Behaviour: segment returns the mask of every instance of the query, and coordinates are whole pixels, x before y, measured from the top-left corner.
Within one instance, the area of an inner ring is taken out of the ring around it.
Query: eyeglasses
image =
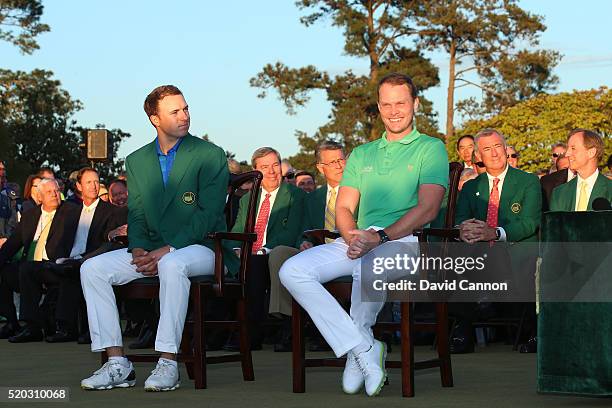
[[[551,155],[555,158],[557,158],[562,155],[558,153],[554,153]]]
[[[507,158],[517,158],[520,156],[516,153],[512,153],[514,154],[509,154],[508,153]]]
[[[334,160],[327,163],[321,162],[320,163],[320,164],[328,166],[340,166],[344,164],[346,160],[341,158]]]

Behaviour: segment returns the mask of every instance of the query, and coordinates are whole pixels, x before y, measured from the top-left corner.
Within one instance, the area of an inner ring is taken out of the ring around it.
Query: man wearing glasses
[[[567,145],[564,143],[557,143],[552,146],[552,153],[551,158],[552,166],[549,172],[550,173],[554,172],[558,170],[557,165],[557,160],[561,157],[565,155],[567,149]]]

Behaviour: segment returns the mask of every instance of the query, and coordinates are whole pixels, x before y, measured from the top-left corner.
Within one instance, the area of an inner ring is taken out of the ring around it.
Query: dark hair
[[[418,94],[417,88],[412,79],[408,76],[403,74],[397,73],[392,73],[385,76],[379,81],[377,89],[377,95],[379,95],[380,88],[385,84],[398,85],[405,85],[409,88],[411,95],[413,99],[417,98]]]
[[[314,182],[315,178],[314,175],[312,173],[303,170],[296,173],[295,176],[296,180],[299,176],[310,176],[313,180]]]
[[[125,180],[121,179],[115,179],[109,184],[108,188],[109,192],[113,184],[122,184],[127,190],[127,183]]]
[[[41,179],[38,175],[32,174],[34,175],[29,175],[27,179],[24,187],[23,198],[27,200],[32,198],[31,197],[31,190],[33,186],[34,182],[34,179]]]
[[[144,102],[144,110],[148,117],[158,114],[158,105],[160,100],[167,96],[174,95],[182,95],[182,93],[176,86],[172,85],[163,85],[156,88],[148,94]]]
[[[473,143],[474,141],[474,137],[471,135],[469,133],[458,138],[456,145],[456,150],[460,149],[459,148],[459,145],[462,140],[466,138],[468,138],[472,140]]]
[[[568,137],[568,141],[574,134],[582,133],[583,137],[583,142],[586,149],[596,148],[596,158],[598,162],[603,156],[605,152],[605,148],[602,137],[597,133],[593,131],[580,128],[578,128],[571,131]]]
[[[315,154],[317,162],[320,162],[321,158],[320,155],[321,151],[334,150],[341,150],[344,154],[344,150],[343,145],[339,143],[332,140],[325,140],[317,145],[315,150]]]
[[[97,174],[98,176],[98,173],[94,168],[90,167],[84,167],[79,170],[77,174],[77,182],[80,183],[81,183],[82,176],[87,172],[93,172]]]
[[[43,173],[45,172],[49,172],[53,174],[55,177],[55,173],[52,168],[48,167],[41,167],[36,175],[41,178],[44,178]]]
[[[607,163],[607,167],[612,170],[612,156],[611,154],[608,158]]]

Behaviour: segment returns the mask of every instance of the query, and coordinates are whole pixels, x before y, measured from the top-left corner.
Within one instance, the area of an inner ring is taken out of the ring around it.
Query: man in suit
[[[485,165],[486,172],[465,183],[458,197],[455,220],[460,229],[460,238],[467,243],[482,241],[528,242],[537,241],[537,235],[541,214],[541,192],[538,176],[514,168],[508,164],[505,137],[496,129],[484,129],[475,136],[476,147]],[[476,308],[474,304],[453,304],[453,312],[460,317],[451,344],[451,352],[458,353],[472,352],[474,348],[471,324]]]
[[[603,198],[612,202],[612,181],[599,173],[598,164],[605,152],[603,140],[597,133],[586,129],[574,129],[568,137],[568,149],[566,154],[570,162],[570,170],[577,172],[577,177],[566,183],[558,186],[553,191],[550,204],[550,211],[588,211],[593,210],[593,201],[598,198]]]
[[[318,171],[326,178],[326,184],[306,196],[303,223],[301,231],[316,229],[336,230],[335,223],[335,205],[340,183],[346,162],[342,145],[328,139],[318,145],[315,152]],[[279,275],[280,268],[286,260],[300,252],[313,247],[313,243],[300,233],[297,240],[293,246],[280,245],[271,251],[269,259],[270,277],[270,300],[269,313],[284,320],[283,328],[279,340],[273,349],[278,352],[291,351],[291,331],[290,318],[292,309],[291,296],[280,282]]]
[[[557,165],[557,163],[558,159],[566,154],[567,146],[565,143],[555,143],[551,148],[551,161],[552,165],[550,169],[549,173],[552,173],[562,169]]]
[[[307,193],[311,193],[317,188],[314,176],[310,173],[306,171],[299,171],[295,176],[296,186],[301,189]]]
[[[280,271],[281,282],[297,302],[308,312],[314,323],[337,357],[348,355],[342,378],[343,391],[350,394],[358,393],[364,385],[367,395],[374,396],[380,392],[386,380],[385,362],[386,345],[373,337],[372,328],[385,301],[361,301],[362,257],[371,252],[374,258],[395,247],[390,241],[405,243],[407,256],[418,256],[417,238],[413,235],[413,231],[429,224],[437,215],[448,184],[448,158],[444,144],[439,140],[420,133],[414,125],[414,114],[419,105],[416,86],[408,76],[394,72],[381,79],[378,88],[378,107],[385,131],[381,138],[357,147],[352,152],[344,170],[336,204],[335,225],[342,237],[333,242],[307,249],[286,261]],[[350,316],[326,290],[322,284],[342,276],[353,276]],[[371,274],[371,270],[363,270],[364,279]]]
[[[157,134],[156,139],[128,156],[126,162],[129,186],[128,215],[128,248],[112,251],[87,260],[81,267],[81,282],[87,305],[92,351],[106,351],[110,360],[90,377],[81,381],[81,387],[88,390],[135,386],[134,366],[124,356],[118,311],[112,285],[121,285],[142,277],[159,276],[160,320],[154,349],[162,354],[156,367],[144,383],[146,391],[160,391],[173,390],[180,386],[176,358],[181,340],[187,310],[190,286],[189,277],[214,274],[214,244],[206,238],[208,233],[225,230],[224,204],[229,174],[224,151],[213,144],[188,134],[190,119],[188,106],[181,91],[173,85],[164,85],[153,90],[145,100],[144,109]]]
[[[540,181],[542,188],[542,195],[543,211],[549,211],[550,207],[550,202],[553,190],[558,186],[571,180],[575,177],[575,173],[569,169],[569,159],[564,154],[557,158],[557,167],[559,170],[541,177]]]
[[[464,165],[464,169],[473,168],[474,166],[473,158],[474,146],[474,137],[471,135],[462,135],[457,141],[456,149],[459,156]]]
[[[249,307],[250,332],[252,337],[252,348],[259,349],[262,338],[261,323],[265,317],[265,296],[269,286],[268,258],[267,253],[279,246],[294,246],[298,236],[302,234],[302,225],[306,193],[292,184],[288,183],[282,183],[281,164],[280,154],[274,149],[270,147],[263,147],[256,150],[252,156],[252,167],[264,175],[259,193],[255,231],[257,235],[257,239],[252,248],[254,254],[251,258],[250,279],[248,283],[250,296]],[[246,194],[240,200],[239,210],[237,219],[232,229],[233,233],[244,231],[250,194]],[[234,337],[226,344],[225,349],[232,350],[237,347]]]
[[[72,204],[61,202],[58,183],[53,179],[42,179],[38,184],[42,206],[33,208],[27,211],[13,233],[0,250],[0,267],[2,267],[2,275],[0,287],[0,314],[6,317],[8,322],[2,329],[0,338],[7,338],[12,342],[19,343],[33,341],[39,341],[43,339],[42,325],[38,313],[30,307],[30,303],[22,302],[21,313],[21,319],[29,323],[22,328],[19,327],[13,302],[13,292],[21,292],[20,270],[27,269],[32,269],[39,273],[43,273],[43,266],[46,261],[54,262],[57,258],[68,257],[71,247],[65,238],[66,225],[69,221]],[[22,259],[11,262],[21,249]]]
[[[46,341],[52,343],[72,341],[77,338],[76,321],[81,295],[81,291],[79,274],[80,260],[102,246],[106,242],[109,231],[116,227],[113,206],[99,199],[99,177],[96,170],[88,166],[79,170],[77,177],[76,186],[82,199],[81,205],[71,205],[63,233],[63,238],[66,246],[72,248],[67,258],[57,260],[58,264],[47,265],[42,271],[34,264],[28,263],[21,266],[19,277],[23,309],[28,311],[29,315],[33,316],[39,326],[42,325],[43,318],[39,305],[44,284],[48,286],[58,285],[58,296],[55,315],[56,323],[56,330],[53,334],[47,333]]]

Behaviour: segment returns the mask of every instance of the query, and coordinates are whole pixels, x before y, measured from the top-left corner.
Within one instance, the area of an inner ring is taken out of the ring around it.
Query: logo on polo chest
[[[192,192],[184,192],[182,196],[182,200],[185,204],[190,205],[194,204],[196,199],[196,194]]]
[[[516,214],[520,212],[522,207],[521,206],[520,204],[516,202],[511,205],[511,211]]]

